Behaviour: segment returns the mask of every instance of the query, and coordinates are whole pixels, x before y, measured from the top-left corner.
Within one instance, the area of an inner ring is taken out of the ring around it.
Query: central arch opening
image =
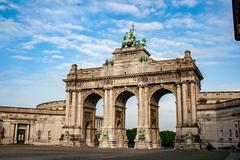
[[[152,95],[151,102],[151,106],[152,134],[154,140],[156,141],[152,143],[158,145],[158,137],[160,134],[161,141],[160,139],[161,145],[161,146],[166,148],[170,148],[174,147],[174,144],[176,132],[176,99],[174,95],[170,90],[166,89],[159,89]]]
[[[101,134],[101,130],[103,121],[103,101],[102,97],[99,94],[93,93],[89,95],[88,95],[84,101],[83,107],[84,105],[83,118],[83,124],[85,135],[86,145],[91,146],[98,146],[99,144],[99,139]]]
[[[136,133],[133,132],[136,132],[137,124],[137,99],[134,93],[133,93],[129,91],[124,91],[118,95],[115,102],[116,116],[116,146],[120,148],[124,147],[125,148],[130,147],[134,147],[134,141]],[[126,110],[127,108],[127,112]]]

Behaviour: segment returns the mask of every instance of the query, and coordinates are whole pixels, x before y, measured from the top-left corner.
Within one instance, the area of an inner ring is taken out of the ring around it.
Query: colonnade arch
[[[93,127],[95,115],[96,104],[99,99],[103,97],[104,111],[104,118],[102,128],[102,134],[100,138],[100,148],[118,148],[127,147],[127,139],[125,129],[125,107],[127,99],[134,95],[137,97],[138,103],[138,117],[137,134],[135,140],[135,148],[161,148],[160,141],[158,120],[158,101],[164,94],[173,93],[176,98],[176,113],[177,117],[176,136],[176,147],[180,148],[186,144],[185,138],[186,134],[190,132],[195,137],[199,136],[199,130],[197,125],[196,104],[196,100],[200,90],[200,82],[203,78],[194,61],[191,57],[190,51],[185,51],[184,58],[165,61],[155,61],[150,58],[150,54],[142,47],[117,48],[113,53],[113,60],[109,63],[105,63],[102,67],[86,69],[78,69],[76,64],[72,65],[71,69],[66,80],[67,90],[64,131],[69,131],[73,144],[85,142],[85,144],[92,146],[94,145]],[[193,143],[200,144],[192,137],[192,146],[195,147]]]
[[[157,147],[159,147],[161,142],[161,138],[159,134],[160,129],[161,130],[159,122],[160,117],[159,112],[161,106],[159,104],[160,99],[165,95],[170,93],[174,95],[174,91],[168,90],[170,89],[161,88],[157,90],[151,95],[150,102],[150,115],[151,123],[150,128],[151,126],[151,131],[152,143]],[[173,117],[167,117],[170,118],[165,120],[167,121]]]
[[[98,101],[102,98],[99,94],[94,93],[90,93],[85,99],[83,105],[84,109],[83,114],[84,118],[83,119],[83,125],[84,129],[85,141],[86,145],[91,146],[95,146],[98,140],[96,136],[95,117],[96,119],[96,106]]]
[[[135,96],[135,94],[131,92],[126,90],[126,91],[121,92],[119,95],[118,94],[114,103],[115,107],[115,117],[116,139],[116,147],[121,148],[127,148],[128,146],[128,139],[126,133],[126,104],[129,98],[133,96]]]

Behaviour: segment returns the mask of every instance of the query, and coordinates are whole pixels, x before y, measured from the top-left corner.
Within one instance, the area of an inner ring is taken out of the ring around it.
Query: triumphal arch
[[[111,59],[106,60],[102,67],[95,68],[81,69],[75,64],[72,65],[70,72],[65,80],[66,86],[66,109],[64,130],[68,135],[68,142],[77,145],[83,145],[94,146],[96,142],[95,133],[95,119],[96,105],[99,99],[103,98],[103,104],[104,110],[102,132],[99,143],[99,147],[104,148],[126,148],[128,140],[126,135],[125,122],[125,106],[128,99],[132,96],[136,96],[138,101],[138,108],[136,111],[138,114],[137,134],[135,138],[135,148],[161,148],[161,140],[159,134],[159,129],[158,119],[159,101],[164,94],[171,93],[176,97],[176,134],[175,147],[178,147],[191,144],[192,147],[198,147],[199,141],[199,128],[197,124],[196,105],[197,98],[200,90],[200,82],[203,78],[199,70],[191,56],[191,52],[186,50],[183,58],[178,58],[170,60],[162,60],[158,61],[151,58],[151,54],[144,48],[146,40],[136,41],[134,26],[125,35],[123,40],[122,47],[114,50]],[[191,142],[186,141],[186,136],[191,136]]]

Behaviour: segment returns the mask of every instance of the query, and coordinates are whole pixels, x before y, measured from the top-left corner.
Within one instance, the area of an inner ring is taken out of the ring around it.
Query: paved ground
[[[119,159],[129,160],[127,159],[134,160],[176,160],[180,159],[185,160],[225,160],[228,156],[230,152],[228,151],[184,151],[162,150],[145,150],[123,149],[110,149],[86,148],[60,147],[58,146],[31,146],[21,145],[23,146],[15,145],[9,146],[0,146],[0,160],[86,160],[91,160],[95,159],[99,160],[108,159],[121,160]]]

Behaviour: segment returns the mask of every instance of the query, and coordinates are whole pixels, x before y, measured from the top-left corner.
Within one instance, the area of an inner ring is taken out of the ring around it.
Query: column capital
[[[184,80],[180,83],[185,84],[189,83],[189,80]]]
[[[141,88],[146,87],[149,85],[144,83],[140,83],[139,82],[138,87],[143,87]]]
[[[77,92],[81,92],[83,90],[81,89],[76,89]]]
[[[176,85],[179,86],[182,84],[180,81],[175,82]]]
[[[113,86],[104,86],[103,89],[106,90],[112,90],[113,88]]]
[[[193,80],[190,80],[189,83],[193,84],[197,83]]]

